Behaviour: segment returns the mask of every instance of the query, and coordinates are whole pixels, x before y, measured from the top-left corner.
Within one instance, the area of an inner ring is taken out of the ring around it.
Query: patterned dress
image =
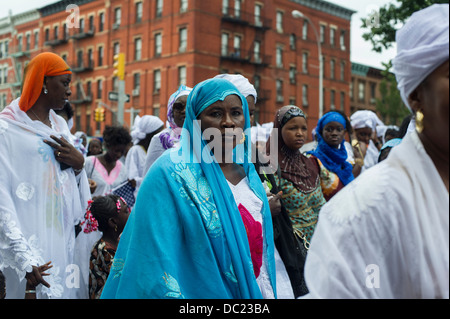
[[[320,185],[310,193],[303,193],[294,187],[293,183],[281,177],[281,183],[277,175],[275,177],[276,181],[283,193],[282,200],[283,200],[283,204],[287,211],[293,224],[294,230],[300,237],[306,236],[306,240],[310,243],[316,224],[317,224],[319,212],[321,208],[326,202]]]
[[[100,299],[101,294],[106,281],[110,272],[114,257],[116,251],[106,242],[101,238],[96,244],[93,249],[91,253],[90,261],[89,280],[89,293],[90,299]]]

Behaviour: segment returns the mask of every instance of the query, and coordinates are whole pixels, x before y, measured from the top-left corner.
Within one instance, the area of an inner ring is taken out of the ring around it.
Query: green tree
[[[436,3],[449,3],[449,0],[396,0],[397,3],[390,3],[380,8],[378,12],[373,12],[366,18],[362,19],[362,28],[369,30],[363,34],[364,40],[371,42],[373,51],[381,53],[385,50],[393,47],[395,41],[396,31],[402,27],[405,22],[413,13]],[[392,124],[399,125],[405,116],[409,114],[408,110],[404,105],[397,87],[397,82],[394,75],[391,73],[392,61],[387,61],[383,65],[385,69],[383,73],[384,78],[379,87],[382,98],[376,101],[377,110],[383,118],[384,122]]]

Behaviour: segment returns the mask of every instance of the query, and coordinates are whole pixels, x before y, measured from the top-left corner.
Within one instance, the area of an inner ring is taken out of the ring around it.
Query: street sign
[[[111,101],[118,101],[119,99],[119,94],[117,92],[111,91],[113,92],[108,92],[108,99]],[[124,102],[130,102],[130,95],[128,94],[124,94]]]
[[[116,92],[108,92],[108,99],[111,101],[118,101],[118,93]]]

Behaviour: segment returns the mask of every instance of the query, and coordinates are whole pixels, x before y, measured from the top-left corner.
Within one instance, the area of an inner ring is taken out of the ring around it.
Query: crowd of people
[[[102,136],[89,139],[84,132],[71,133],[73,112],[69,102],[72,70],[61,57],[49,52],[39,54],[25,67],[22,94],[0,113],[0,294],[0,298],[40,299],[47,298],[90,299],[141,298],[243,299],[346,298],[449,298],[449,125],[448,121],[449,67],[449,24],[448,3],[417,11],[397,33],[398,54],[393,63],[402,99],[411,112],[400,128],[385,125],[373,111],[361,110],[349,116],[340,111],[328,111],[316,123],[313,142],[308,143],[307,114],[298,106],[286,105],[276,111],[269,134],[259,134],[262,126],[253,119],[258,94],[248,79],[238,74],[222,74],[189,87],[180,85],[168,101],[167,124],[152,115],[138,116],[131,130],[123,126],[106,126]]]

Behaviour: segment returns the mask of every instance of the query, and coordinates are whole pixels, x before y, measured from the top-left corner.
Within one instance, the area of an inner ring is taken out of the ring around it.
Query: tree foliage
[[[397,3],[390,3],[380,8],[379,11],[371,14],[366,18],[362,19],[362,28],[369,30],[362,35],[364,39],[371,42],[373,51],[381,53],[385,50],[392,48],[396,40],[396,31],[402,27],[407,20],[413,13],[436,3],[449,3],[449,0],[396,0]],[[392,61],[386,61],[383,65],[386,69],[382,72],[383,78],[380,84],[379,88],[382,98],[376,100],[376,109],[383,119],[384,123],[399,125],[405,117],[409,114],[409,110],[404,105],[397,87],[397,82],[395,76],[391,73]]]
[[[362,19],[362,28],[368,29],[368,32],[363,34],[364,39],[371,42],[373,51],[381,53],[384,49],[388,49],[392,47],[395,40],[396,31],[401,28],[407,19],[415,12],[437,3],[449,3],[449,0],[396,0],[397,3],[390,3],[380,8],[379,12],[375,13],[376,17],[372,15]],[[375,26],[371,23],[367,24],[368,21],[373,21],[375,17],[376,22]]]

